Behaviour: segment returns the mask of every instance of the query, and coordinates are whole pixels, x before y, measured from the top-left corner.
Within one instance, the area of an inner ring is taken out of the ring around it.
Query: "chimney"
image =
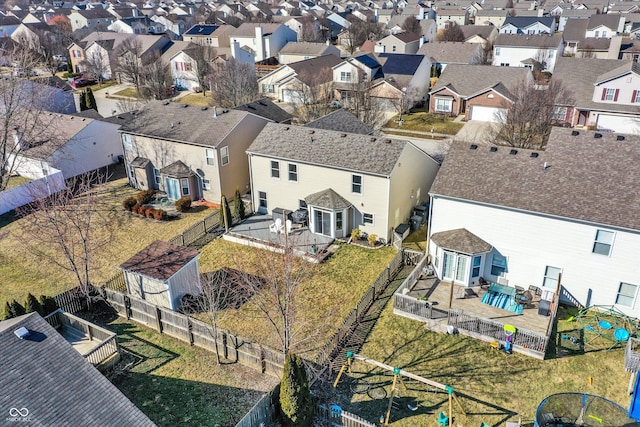
[[[218,118],[217,109],[217,107],[215,106],[213,106],[213,118],[216,119]]]
[[[231,45],[231,54],[233,58],[239,61],[240,61],[240,58],[238,58],[240,49],[240,45],[238,41],[236,40],[232,40]]]
[[[265,43],[263,35],[263,30],[261,26],[257,26],[255,29],[256,51],[256,56],[255,60],[256,62],[264,60],[266,58],[265,47]]]

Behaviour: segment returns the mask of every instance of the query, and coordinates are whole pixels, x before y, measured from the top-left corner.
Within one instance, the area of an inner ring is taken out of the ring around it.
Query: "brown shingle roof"
[[[557,47],[561,44],[562,36],[560,35],[555,35],[537,34],[533,35],[523,34],[500,34],[495,38],[494,46],[517,47],[528,47],[551,48]]]
[[[473,62],[477,54],[482,49],[478,44],[459,42],[436,42],[432,43],[425,43],[416,53],[425,55],[440,63],[453,64],[468,64]]]
[[[305,202],[309,205],[315,206],[316,207],[334,210],[346,209],[353,205],[351,203],[332,189],[327,189],[322,191],[315,193],[305,197]]]
[[[488,146],[480,146],[473,150],[468,143],[457,142],[452,145],[440,169],[430,192],[432,194],[480,203],[627,229],[640,230],[640,194],[632,190],[640,181],[640,136],[625,136],[625,140],[619,141],[616,134],[600,134],[601,138],[595,138],[596,133],[553,127],[546,150],[533,157],[530,150],[517,149],[517,155],[510,154],[511,147],[499,147],[493,153]]]
[[[530,73],[529,69],[522,67],[501,67],[474,65],[450,64],[445,69],[430,93],[432,93],[446,87],[448,87],[461,96],[466,97],[476,94],[483,90],[490,88],[494,88],[499,91],[505,96],[510,97],[509,90],[513,90],[517,84],[527,79]],[[503,92],[501,89],[507,89]]]
[[[164,282],[170,278],[188,263],[199,255],[199,251],[195,249],[177,245],[165,241],[157,240],[120,265],[121,269],[141,274]]]
[[[463,228],[459,229],[451,230],[436,233],[431,236],[431,240],[437,244],[441,248],[471,255],[474,254],[485,253],[491,251],[493,245],[491,245],[474,234]]]

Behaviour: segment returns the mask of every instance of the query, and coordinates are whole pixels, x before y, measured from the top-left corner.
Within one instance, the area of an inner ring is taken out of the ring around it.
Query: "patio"
[[[326,236],[312,233],[308,227],[297,227],[294,225],[290,233],[276,233],[271,231],[270,228],[274,221],[271,215],[262,215],[258,214],[250,217],[238,224],[233,226],[228,233],[224,234],[223,238],[237,243],[259,247],[264,249],[275,250],[280,250],[286,244],[291,246],[296,254],[310,261],[319,262],[331,253],[331,243],[336,239]]]

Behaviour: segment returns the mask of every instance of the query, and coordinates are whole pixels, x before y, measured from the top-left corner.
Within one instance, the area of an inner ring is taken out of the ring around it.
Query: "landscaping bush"
[[[359,240],[361,236],[361,230],[360,232],[359,228],[354,228],[353,230],[352,228],[351,237],[352,241]]]
[[[44,314],[45,316],[55,311],[59,308],[54,298],[43,295],[41,295],[40,298],[40,303],[43,309]]]
[[[367,239],[370,246],[375,246],[378,240],[378,235],[374,234],[370,234]]]
[[[154,209],[153,214],[154,219],[159,220],[166,220],[167,216],[167,212],[162,209]]]
[[[133,213],[138,214],[140,209],[143,207],[136,203],[132,208],[131,211]]]
[[[190,198],[186,196],[184,196],[177,200],[175,203],[176,210],[180,212],[184,212],[188,211],[191,207],[192,202]]]
[[[32,312],[36,312],[40,314],[41,316],[45,316],[43,307],[42,306],[38,300],[33,294],[29,293],[27,297],[26,309],[28,313]]]
[[[302,359],[298,356],[289,352],[286,356],[280,390],[280,403],[282,419],[285,426],[295,427],[300,426],[310,426],[312,421],[314,408],[309,386],[307,375]]]
[[[136,197],[138,204],[142,205],[146,204],[151,203],[156,192],[155,190],[151,189],[147,190],[144,190],[137,193]]]
[[[137,199],[134,197],[128,197],[123,201],[123,205],[124,209],[131,212],[133,208],[137,203]]]
[[[155,209],[150,207],[147,207],[145,214],[146,217],[149,218],[154,218],[155,213]]]
[[[235,192],[234,199],[234,215],[241,220],[245,218],[246,213],[245,212],[245,208],[244,203],[241,198],[240,192],[238,188],[237,187]]]

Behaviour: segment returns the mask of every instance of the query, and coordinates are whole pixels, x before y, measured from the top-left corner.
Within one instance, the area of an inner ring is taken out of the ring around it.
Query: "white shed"
[[[185,294],[199,295],[201,291],[201,286],[198,261],[199,250],[173,244],[158,239],[119,266],[124,272],[128,293],[149,302],[175,311],[179,308],[180,300]]]

